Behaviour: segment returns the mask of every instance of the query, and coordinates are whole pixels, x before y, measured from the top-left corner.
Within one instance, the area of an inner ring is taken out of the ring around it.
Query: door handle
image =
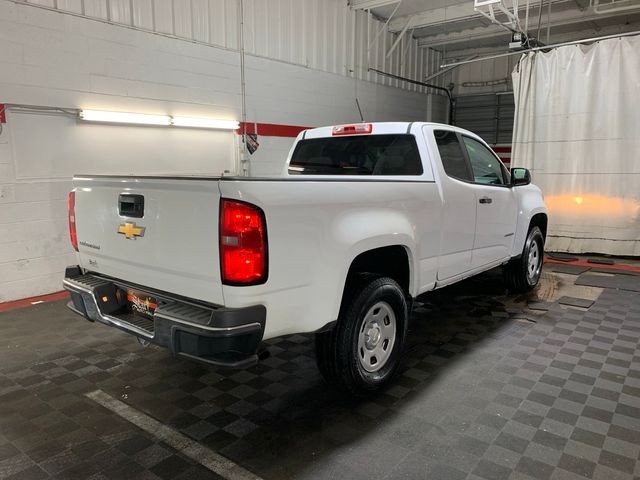
[[[489,197],[484,196],[486,197],[480,197],[479,202],[481,204],[490,204],[492,203],[492,199]]]

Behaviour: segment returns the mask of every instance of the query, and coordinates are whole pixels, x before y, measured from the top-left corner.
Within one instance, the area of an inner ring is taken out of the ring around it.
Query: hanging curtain
[[[640,255],[640,35],[602,41],[589,46],[576,45],[557,48],[546,53],[538,52],[523,55],[512,74],[515,100],[515,115],[511,165],[530,168],[534,182],[542,189],[549,211],[547,250],[580,253],[590,252],[617,255]]]

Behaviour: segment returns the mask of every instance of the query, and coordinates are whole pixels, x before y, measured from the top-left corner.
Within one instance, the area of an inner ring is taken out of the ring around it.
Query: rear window
[[[388,135],[376,135],[333,137],[310,139],[300,141],[295,148],[289,166],[288,174],[311,175],[416,175],[421,175],[423,171],[420,157],[414,136],[406,134],[390,134]]]

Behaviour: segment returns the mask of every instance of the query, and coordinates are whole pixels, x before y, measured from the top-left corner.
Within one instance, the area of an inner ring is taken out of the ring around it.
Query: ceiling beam
[[[473,1],[469,1],[460,4],[439,8],[422,11],[411,15],[409,27],[414,29],[451,23],[476,18],[481,19],[485,18],[474,10]],[[406,25],[409,15],[395,17],[389,24],[389,31],[394,33],[400,31]],[[530,11],[534,11],[537,13],[539,5],[543,2],[546,4],[546,0],[532,0],[530,3]],[[551,4],[564,3],[569,3],[573,4],[573,0],[551,0]],[[524,15],[526,9],[523,5],[519,8],[520,16]]]
[[[477,56],[489,55],[503,53],[507,51],[506,45],[501,46],[493,46],[477,48],[478,47],[464,47],[458,50],[451,50],[447,49],[446,56],[442,58],[441,63],[453,63],[461,60],[465,60],[472,55],[477,54]]]
[[[350,0],[349,5],[354,9],[364,9],[362,10],[368,9],[391,5],[399,3],[400,0]]]
[[[485,39],[496,37],[500,37],[509,38],[509,33],[504,30],[501,26],[495,25],[490,25],[465,30],[461,31],[422,37],[418,37],[418,46],[423,47],[435,48],[440,46]],[[616,16],[627,16],[630,12],[621,12],[605,16],[596,14],[591,10],[586,10],[582,12],[570,11],[559,12],[551,15],[551,29],[557,27],[579,23],[602,20]],[[546,15],[543,14],[542,26],[546,26]],[[637,9],[640,11],[640,4]]]
[[[407,26],[398,34],[396,39],[392,45],[389,49],[386,55],[386,58],[389,58],[398,45],[402,40],[403,36],[404,36],[408,29],[408,23],[407,21]]]
[[[573,41],[583,38],[590,38],[596,36],[605,36],[628,31],[637,31],[640,27],[640,21],[632,22],[623,26],[619,25],[614,25],[597,28],[590,28],[577,31],[560,34],[551,35],[553,43],[561,43]],[[500,47],[492,46],[494,47],[470,48],[465,48],[453,51],[447,51],[447,56],[442,59],[442,63],[451,63],[467,59],[471,55],[481,56],[505,53],[509,51],[506,46]]]
[[[510,38],[510,33],[502,27],[495,25],[491,25],[486,27],[478,27],[458,32],[454,32],[425,37],[419,37],[418,42],[418,47],[431,48],[435,48],[447,45],[447,46],[465,42],[469,42],[475,40],[481,40],[489,38],[494,38],[503,37],[507,42]]]

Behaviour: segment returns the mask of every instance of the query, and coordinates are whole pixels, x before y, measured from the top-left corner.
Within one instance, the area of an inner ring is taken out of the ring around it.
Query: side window
[[[448,176],[462,180],[468,181],[472,180],[468,167],[467,161],[457,136],[456,132],[445,130],[434,130],[434,134],[444,169]]]
[[[504,185],[506,182],[503,168],[500,161],[496,157],[486,146],[474,139],[469,137],[463,136],[463,140],[468,153],[475,182],[481,184]]]

